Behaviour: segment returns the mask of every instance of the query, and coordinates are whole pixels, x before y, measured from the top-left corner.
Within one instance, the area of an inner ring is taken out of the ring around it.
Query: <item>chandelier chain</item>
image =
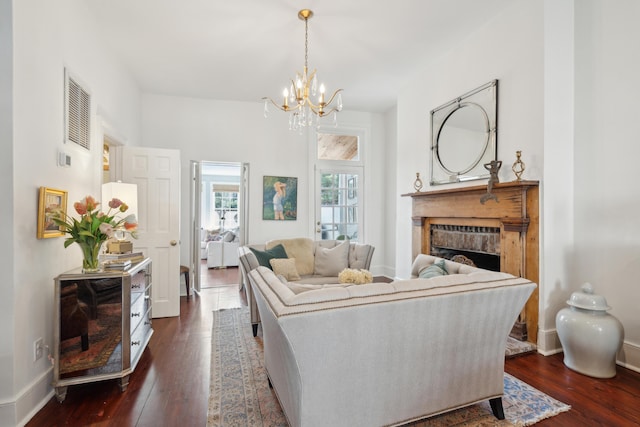
[[[305,55],[304,64],[306,70],[308,67],[308,18],[305,18]]]

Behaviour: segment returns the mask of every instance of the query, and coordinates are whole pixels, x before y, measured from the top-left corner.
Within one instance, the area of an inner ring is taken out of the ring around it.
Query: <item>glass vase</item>
[[[82,269],[83,273],[93,273],[101,271],[99,260],[99,255],[100,251],[103,241],[93,243],[81,242],[75,242],[81,247],[83,255],[83,262]]]

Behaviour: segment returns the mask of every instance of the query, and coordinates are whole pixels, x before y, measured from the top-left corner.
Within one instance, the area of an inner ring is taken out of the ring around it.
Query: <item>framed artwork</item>
[[[54,210],[59,209],[66,213],[67,205],[67,191],[44,187],[40,187],[39,192],[38,218],[37,231],[37,239],[59,237],[64,235],[59,226],[55,224],[51,218]]]
[[[297,220],[297,184],[298,178],[292,177],[268,176],[263,176],[263,220]]]
[[[109,171],[110,167],[110,154],[109,152],[110,148],[108,144],[104,143],[103,146],[103,154],[102,159],[103,167],[103,171]]]

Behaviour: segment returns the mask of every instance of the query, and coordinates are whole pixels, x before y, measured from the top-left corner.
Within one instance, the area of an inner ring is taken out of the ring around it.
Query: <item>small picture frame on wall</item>
[[[66,213],[67,205],[67,191],[44,187],[40,187],[39,192],[38,218],[37,231],[37,238],[41,239],[46,238],[60,237],[64,235],[64,233],[58,225],[56,225],[52,219],[53,211],[59,209]]]
[[[268,176],[263,176],[263,220],[297,220],[297,184],[298,178],[292,177]]]

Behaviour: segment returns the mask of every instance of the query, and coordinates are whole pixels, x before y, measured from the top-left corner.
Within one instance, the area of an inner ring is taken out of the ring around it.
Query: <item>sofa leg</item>
[[[505,419],[502,402],[502,397],[497,397],[499,398],[490,399],[490,406],[494,415],[497,419],[501,420]]]
[[[257,324],[252,324],[253,336],[256,337],[258,332],[258,324],[256,323]]]

